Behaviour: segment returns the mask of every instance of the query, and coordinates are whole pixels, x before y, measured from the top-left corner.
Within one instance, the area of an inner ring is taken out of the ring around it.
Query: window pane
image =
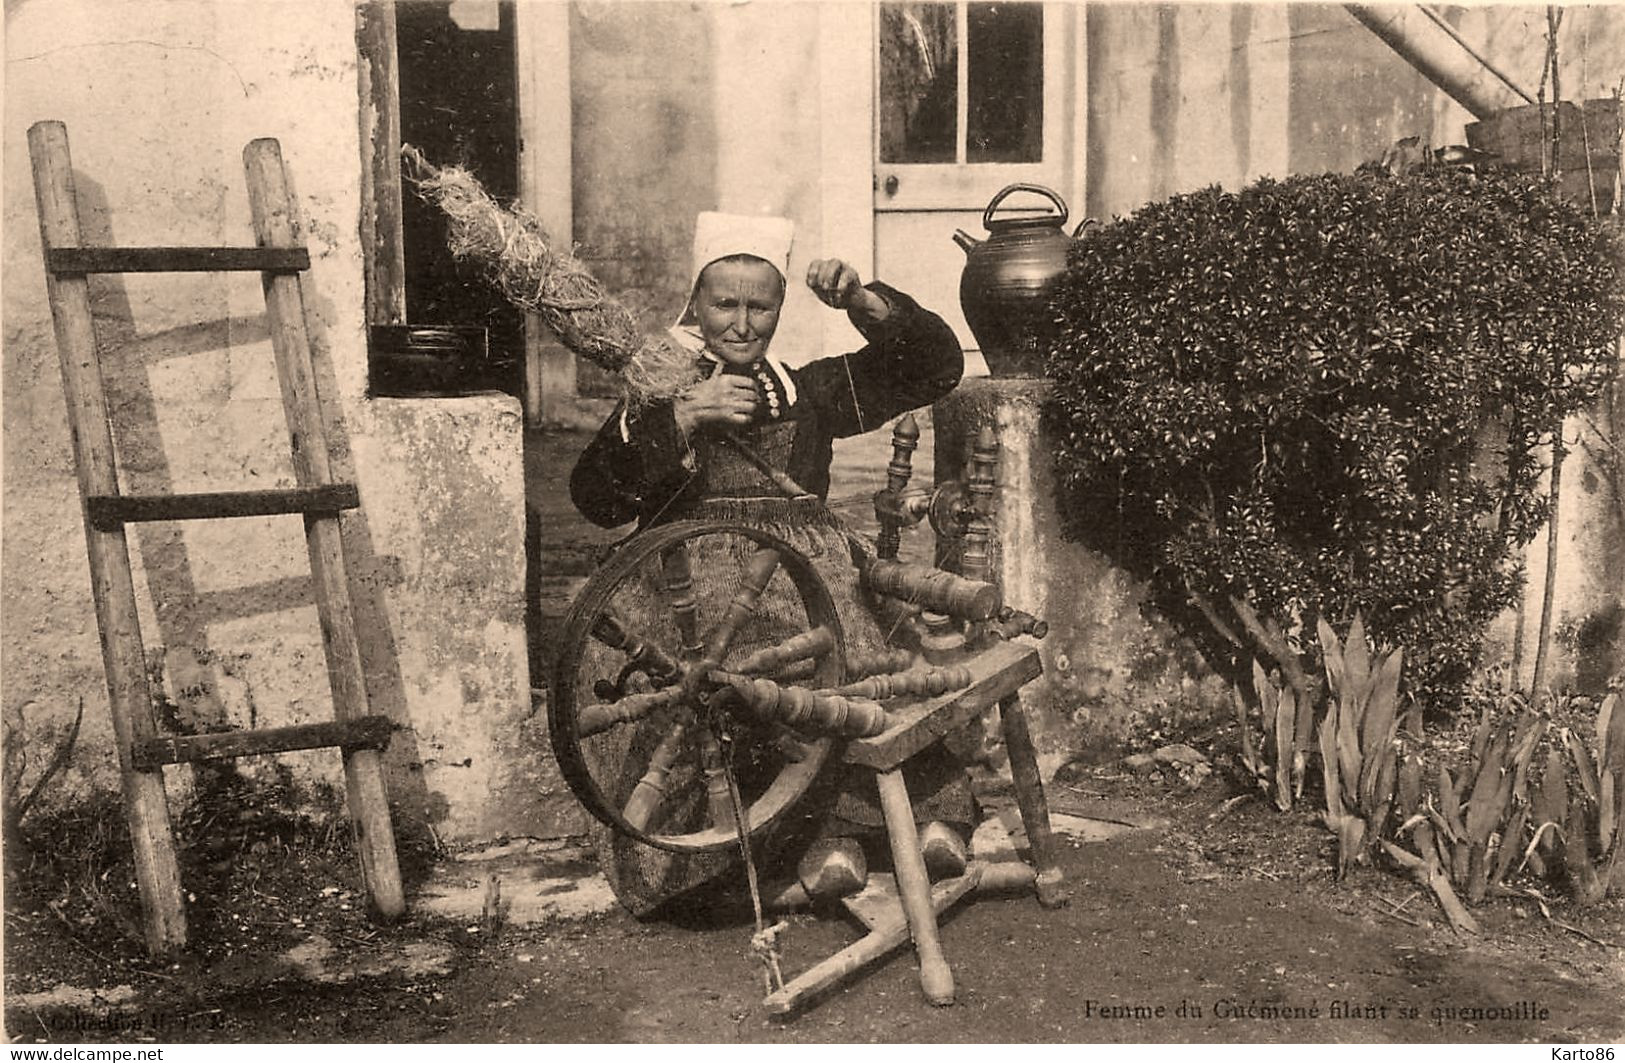
[[[883,3],[880,8],[879,59],[880,160],[887,163],[951,163],[956,161],[957,83],[957,26],[953,3]]]
[[[968,5],[968,108],[967,153],[969,163],[997,163],[1042,162],[1043,100],[1043,5],[1035,3],[972,3]]]

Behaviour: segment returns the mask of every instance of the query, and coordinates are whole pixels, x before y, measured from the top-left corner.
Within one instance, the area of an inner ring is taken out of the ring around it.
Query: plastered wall
[[[797,226],[787,301],[773,349],[793,363],[820,356],[823,309],[800,281],[811,259],[852,252],[820,246],[821,114],[819,55],[820,3],[696,4],[582,3],[572,5],[573,208],[580,252],[607,284],[641,309],[646,328],[665,328],[674,322],[690,294],[692,229],[697,212],[707,210],[788,216]]]
[[[280,139],[313,256],[303,287],[319,382],[328,396],[336,471],[358,483],[363,507],[343,523],[372,706],[401,724],[386,761],[399,830],[459,841],[574,829],[573,806],[548,768],[529,708],[523,634],[521,422],[517,402],[504,396],[433,400],[367,400],[360,220],[357,66],[353,7],[324,0],[245,2],[18,0],[6,5],[4,331],[4,613],[0,625],[4,717],[35,766],[82,698],[86,717],[72,766],[49,799],[66,800],[117,780],[55,344],[45,293],[25,138],[30,123],[50,118],[67,124],[86,241],[117,245],[252,244],[240,151],[256,136]],[[130,494],[291,486],[283,417],[257,275],[153,275],[94,278],[90,286],[124,491]],[[129,536],[147,655],[172,726],[277,726],[329,718],[331,707],[299,520],[280,517],[132,526]],[[237,762],[247,775],[285,771],[301,793],[342,782],[334,750]],[[192,769],[167,771],[172,803],[185,801]]]
[[[1109,4],[1090,4],[1088,20],[1088,212],[1101,219],[1130,213],[1147,202],[1214,184],[1233,190],[1261,176],[1351,170],[1409,135],[1436,146],[1465,143],[1464,125],[1473,118],[1336,4]],[[1625,507],[1616,473],[1598,459],[1625,437],[1621,414],[1601,405],[1566,428],[1571,450],[1564,470],[1554,628],[1558,633],[1548,682],[1598,691],[1625,666],[1621,603],[1625,593]],[[1625,9],[1605,5],[1565,7],[1557,41],[1563,98],[1609,96],[1625,77]],[[1442,9],[1460,33],[1533,97],[1540,90],[1546,51],[1547,9],[1535,6],[1475,5]],[[1544,533],[1529,549],[1523,674],[1526,682],[1533,659],[1548,538]],[[1515,622],[1510,613],[1492,632],[1491,659],[1510,659]]]

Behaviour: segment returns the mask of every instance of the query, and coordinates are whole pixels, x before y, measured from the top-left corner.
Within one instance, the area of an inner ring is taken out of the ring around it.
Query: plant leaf
[[[1295,715],[1294,695],[1290,688],[1281,689],[1275,712],[1277,806],[1284,812],[1292,808],[1291,770],[1293,761]]]
[[[1509,871],[1522,846],[1522,834],[1527,821],[1527,810],[1520,807],[1502,835],[1495,867],[1490,880],[1492,885],[1500,883]]]
[[[1337,877],[1342,878],[1361,853],[1366,833],[1366,823],[1356,816],[1344,816],[1338,823],[1339,872]]]
[[[1336,734],[1340,773],[1347,801],[1352,807],[1358,802],[1359,782],[1362,763],[1359,745],[1359,715],[1363,705],[1350,696],[1346,695],[1337,699],[1337,725]]]
[[[1349,686],[1357,691],[1368,686],[1370,678],[1370,656],[1361,613],[1357,611],[1344,644],[1343,654],[1345,671]]]
[[[1567,821],[1568,799],[1567,774],[1565,770],[1562,752],[1555,747],[1549,749],[1540,794],[1539,815],[1543,823],[1553,823],[1560,827]]]
[[[1322,720],[1319,730],[1319,741],[1324,789],[1328,815],[1338,817],[1346,814],[1341,795],[1336,744],[1337,715],[1338,711],[1337,703],[1333,701],[1327,716]]]
[[[1487,704],[1481,709],[1479,721],[1475,729],[1470,749],[1470,766],[1480,764],[1483,759],[1492,731],[1491,707]]]
[[[1343,696],[1346,688],[1346,675],[1342,645],[1334,632],[1325,619],[1317,617],[1317,626],[1331,693],[1334,698]]]
[[[1452,841],[1458,841],[1466,837],[1466,830],[1460,819],[1460,799],[1456,782],[1446,767],[1441,764],[1439,770],[1439,786],[1440,810],[1447,827],[1447,833]]]
[[[1275,704],[1279,691],[1271,681],[1259,660],[1255,657],[1252,662],[1253,682],[1265,723],[1267,727],[1273,718]]]
[[[1423,768],[1420,756],[1408,753],[1403,759],[1398,775],[1398,806],[1400,814],[1408,820],[1415,813],[1420,802],[1422,783],[1421,777]]]
[[[1519,724],[1519,736],[1515,738],[1512,759],[1514,773],[1513,802],[1521,806],[1527,802],[1527,776],[1533,753],[1547,726],[1546,719],[1527,712]]]
[[[1398,688],[1402,655],[1397,651],[1381,657],[1362,723],[1362,749],[1363,763],[1360,785],[1363,807],[1372,808],[1372,795],[1378,771],[1383,762],[1383,753],[1391,744],[1398,719]]]
[[[1489,835],[1501,820],[1506,796],[1510,794],[1512,779],[1510,773],[1503,767],[1511,740],[1510,730],[1503,728],[1498,734],[1481,761],[1468,798],[1465,817],[1466,838],[1475,845],[1486,846]]]
[[[1625,712],[1620,706],[1621,699],[1619,693],[1611,693],[1603,702],[1599,710],[1597,725],[1598,764],[1618,769],[1625,768]]]
[[[1398,757],[1397,749],[1390,745],[1380,757],[1381,766],[1377,774],[1374,789],[1369,799],[1367,819],[1368,833],[1374,839],[1382,834],[1393,800]]]
[[[1605,854],[1609,852],[1614,837],[1615,825],[1615,794],[1616,776],[1611,770],[1604,770],[1599,779],[1599,798],[1598,851]]]
[[[1562,739],[1576,766],[1581,786],[1588,800],[1594,802],[1598,801],[1598,787],[1596,771],[1583,744],[1569,728],[1563,728]]]
[[[1254,746],[1251,726],[1246,703],[1239,690],[1233,688],[1231,694],[1238,726],[1242,760],[1245,767],[1255,778],[1260,775],[1262,766]]]

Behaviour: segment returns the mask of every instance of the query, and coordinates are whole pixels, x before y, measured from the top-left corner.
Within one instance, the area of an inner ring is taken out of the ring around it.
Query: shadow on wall
[[[139,335],[129,282],[120,274],[91,276],[90,293],[123,492],[162,495],[181,490],[175,466],[190,456],[220,472],[219,460],[246,442],[264,453],[244,458],[261,465],[226,466],[224,489],[250,488],[257,477],[289,474],[289,440],[280,402],[273,398],[259,404],[266,416],[245,418],[228,409],[235,384],[228,353],[269,342],[268,317],[212,319]],[[287,683],[297,688],[312,663],[294,659],[303,630],[289,640],[266,634],[265,619],[279,613],[313,614],[313,581],[307,572],[204,590],[181,523],[140,523],[130,530],[157,626],[144,639],[160,731],[188,734],[307,721],[288,719],[285,705],[258,705],[255,693],[280,699],[283,691],[256,691],[256,680],[280,665],[251,659],[267,653],[289,652]],[[448,811],[445,799],[425,786],[385,598],[391,566],[376,555],[365,508],[341,516],[351,598],[371,708],[400,724],[384,757],[398,843],[421,843]],[[308,282],[304,287],[313,364],[336,482],[357,481],[347,426],[333,396],[340,394],[324,323],[337,312]],[[328,804],[321,779],[289,792],[287,758],[336,756],[330,749],[263,760],[259,757],[214,764],[187,780],[197,801],[218,790],[222,774],[271,787],[313,806]],[[163,428],[174,428],[174,411],[162,412],[152,369],[168,359],[205,359],[190,376],[186,400],[204,409],[178,437],[203,442],[216,456],[173,454]],[[265,521],[292,522],[291,516],[216,524],[248,553],[234,562],[240,571],[283,568],[292,535],[281,528],[267,535]],[[75,171],[84,240],[90,245],[119,246],[107,196],[97,180]],[[211,627],[260,623],[248,647],[234,638],[216,646]],[[330,718],[330,702],[319,696],[311,717]],[[309,644],[320,644],[319,629],[312,627]],[[292,552],[305,561],[302,544]]]

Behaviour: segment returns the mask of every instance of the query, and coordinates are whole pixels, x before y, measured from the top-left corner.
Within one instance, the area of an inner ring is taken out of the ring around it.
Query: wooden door
[[[982,210],[1003,187],[1021,181],[1054,189],[1070,205],[1081,207],[1083,180],[1083,6],[1057,3],[881,2],[875,11],[873,44],[874,92],[873,192],[876,274],[911,294],[951,322],[968,352],[976,346],[959,308],[958,283],[965,255],[951,240],[956,228],[982,237]],[[1021,194],[1007,200],[1000,213],[1055,209],[1044,198]],[[979,357],[971,357],[967,372],[983,371]]]

